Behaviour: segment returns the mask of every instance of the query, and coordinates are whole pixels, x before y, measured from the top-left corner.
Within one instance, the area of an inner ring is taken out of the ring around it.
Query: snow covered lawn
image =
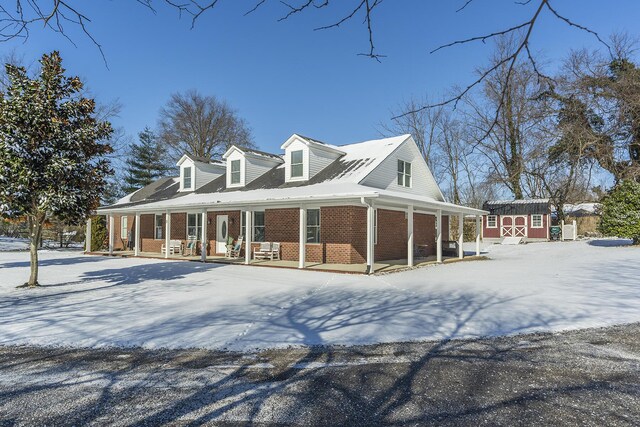
[[[441,265],[381,276],[367,276],[175,261],[87,256],[74,252],[42,251],[41,256],[41,282],[45,287],[32,291],[14,288],[28,277],[28,253],[0,252],[0,344],[27,344],[101,347],[105,346],[184,347],[224,348],[238,350],[306,344],[353,344],[507,334],[545,330],[559,330],[640,321],[640,249],[623,245],[624,241],[595,241],[540,243],[517,246],[492,246],[488,248],[490,260]]]

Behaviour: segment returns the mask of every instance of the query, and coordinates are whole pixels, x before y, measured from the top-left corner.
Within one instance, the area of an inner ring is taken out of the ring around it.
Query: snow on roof
[[[571,204],[565,204],[563,207],[563,212],[566,214],[580,213],[584,213],[595,214],[599,203],[595,202],[583,202],[585,203]]]
[[[407,134],[399,136],[366,141],[337,147],[344,155],[320,172],[307,182],[288,184],[284,182],[283,165],[279,165],[264,175],[264,186],[256,186],[243,189],[226,189],[222,177],[202,187],[212,186],[206,191],[176,194],[169,197],[153,198],[147,202],[118,206],[133,200],[121,201],[107,208],[133,210],[143,204],[145,209],[156,210],[205,206],[210,207],[226,204],[244,204],[278,202],[343,198],[376,197],[381,196],[405,200],[409,198],[414,201],[423,203],[425,207],[475,214],[482,214],[480,210],[461,207],[425,196],[409,195],[405,193],[391,190],[384,190],[360,184],[373,170],[411,136]],[[219,179],[221,187],[215,187]],[[255,180],[260,181],[262,177]]]
[[[496,205],[519,204],[531,204],[548,203],[550,199],[546,198],[539,198],[537,199],[528,199],[506,200],[496,200],[486,201],[485,203],[489,205]]]
[[[423,204],[425,208],[437,209],[474,214],[483,214],[483,211],[436,200],[425,196],[418,196],[391,190],[383,190],[354,183],[332,182],[327,182],[310,186],[301,186],[284,188],[208,193],[190,193],[179,197],[156,201],[144,204],[144,208],[148,210],[184,209],[205,207],[210,208],[231,204],[236,205],[240,204],[251,205],[257,204],[280,203],[291,201],[315,201],[330,199],[351,199],[365,197],[373,198],[382,197],[395,198],[399,200],[411,200],[415,206]],[[139,205],[122,207],[133,212]],[[118,206],[111,206],[112,209],[118,209]]]

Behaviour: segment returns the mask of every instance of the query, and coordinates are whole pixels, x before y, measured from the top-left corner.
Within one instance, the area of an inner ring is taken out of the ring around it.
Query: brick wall
[[[358,206],[321,207],[321,218],[320,243],[306,245],[306,258],[307,262],[330,263],[366,263],[366,208]],[[405,259],[407,254],[407,221],[405,212],[378,209],[378,237],[375,249],[375,260]],[[281,242],[281,259],[297,261],[299,252],[299,209],[295,208],[265,210],[265,241]],[[217,215],[227,215],[229,219],[229,234],[236,240],[240,232],[241,220],[241,211],[237,210],[209,212],[207,218],[208,255],[213,255],[216,247]],[[414,243],[428,245],[428,254],[435,254],[435,216],[415,213],[414,218]],[[160,253],[164,239],[155,239],[154,214],[142,214],[140,230],[142,251]],[[171,239],[178,239],[186,243],[186,213],[172,213]],[[126,239],[120,239],[120,217],[114,217],[115,233],[115,249],[126,248]],[[135,230],[135,216],[129,216],[128,222],[130,230]],[[443,216],[443,226],[448,230],[448,218]],[[252,248],[258,247],[259,243],[253,243]],[[448,233],[444,230],[443,235],[445,239]],[[166,222],[165,214],[162,219]]]

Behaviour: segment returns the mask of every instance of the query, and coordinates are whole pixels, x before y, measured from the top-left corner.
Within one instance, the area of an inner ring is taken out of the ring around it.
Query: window
[[[163,215],[161,214],[156,214],[155,217],[155,239],[163,239],[163,227],[164,229]]]
[[[187,214],[187,237],[191,236],[195,236],[197,238],[201,237],[202,229],[202,214],[192,213],[194,214]]]
[[[184,167],[183,170],[183,189],[191,189],[192,185],[192,178],[191,174],[192,168],[190,167]]]
[[[292,178],[297,177],[303,177],[303,151],[301,150],[291,151],[291,170],[290,174]]]
[[[532,228],[542,228],[543,226],[543,218],[541,214],[533,214],[532,217]]]
[[[121,238],[123,239],[127,239],[128,237],[128,217],[126,216],[122,216],[121,219]]]
[[[306,243],[320,243],[320,209],[307,209],[307,225],[306,229],[307,237]]]
[[[487,218],[487,228],[497,228],[497,216],[495,215],[488,215]]]
[[[237,160],[232,160],[231,163],[231,173],[230,180],[231,184],[240,184],[241,180],[241,164],[239,159]]]
[[[265,212],[253,212],[253,241],[259,242],[263,242],[265,238]]]
[[[398,170],[397,181],[398,185],[406,187],[411,187],[411,162],[406,162],[402,160],[398,160]]]

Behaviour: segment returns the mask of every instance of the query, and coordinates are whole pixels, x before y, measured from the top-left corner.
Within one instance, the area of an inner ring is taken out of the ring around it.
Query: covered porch
[[[212,262],[360,273],[373,273],[396,270],[463,259],[471,256],[477,259],[481,254],[481,216],[484,211],[437,201],[376,194],[366,197],[281,203],[266,201],[260,205],[245,203],[213,207],[209,206],[189,206],[160,209],[143,206],[105,212],[108,226],[108,248],[96,254]],[[276,260],[253,260],[253,249],[258,243],[254,242],[256,213],[261,213],[262,240],[277,242],[283,242],[283,256]],[[147,250],[148,244],[141,245],[141,219],[143,215],[162,217],[162,225],[154,224],[154,237],[162,233],[163,240],[154,239],[158,250]],[[173,216],[181,229],[185,227],[193,246],[188,255],[159,250],[161,241],[164,248],[170,248],[176,233],[172,226]],[[231,233],[230,227],[235,227],[236,236],[243,238],[240,258],[229,259],[222,253]],[[464,217],[475,216],[475,251],[464,253]],[[115,241],[118,227],[125,236],[127,222],[120,219],[128,215],[132,224],[127,247],[115,248]],[[87,225],[87,252],[91,254],[91,221]],[[450,236],[449,226],[454,220],[458,224],[455,236]],[[220,216],[228,220],[220,230]],[[446,251],[450,247],[457,248],[454,254]],[[345,225],[345,218],[349,218],[349,225]],[[116,218],[121,227],[115,226]],[[192,222],[197,225],[190,229]]]

